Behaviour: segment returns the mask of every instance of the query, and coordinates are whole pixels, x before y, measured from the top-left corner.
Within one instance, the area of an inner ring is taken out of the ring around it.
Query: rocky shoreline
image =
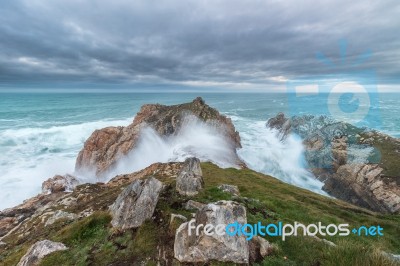
[[[356,127],[350,124],[333,120],[324,116],[304,116],[287,118],[282,112],[267,121],[267,127],[277,129],[283,142],[288,134],[293,133],[298,135],[302,138],[305,149],[305,157],[309,168],[318,179],[325,183],[322,189],[335,197],[365,208],[384,213],[400,214],[400,173],[400,169],[397,165],[393,165],[393,161],[397,161],[400,156],[400,140],[378,132]]]
[[[366,132],[343,123],[334,124],[313,118],[288,119],[282,113],[268,121],[268,126],[279,131],[283,140],[293,131],[303,137],[308,163],[319,166],[331,163],[331,167],[311,167],[315,176],[325,182],[324,190],[336,197],[359,207],[337,200],[330,199],[289,185],[246,168],[245,164],[238,156],[236,150],[241,147],[240,137],[231,120],[206,104],[202,98],[196,98],[193,102],[171,106],[152,104],[143,106],[131,125],[124,127],[110,127],[95,131],[85,143],[76,160],[76,172],[91,171],[100,179],[96,184],[80,184],[77,178],[71,175],[58,175],[44,182],[42,186],[42,193],[18,206],[0,212],[0,261],[7,265],[211,265],[219,261],[237,265],[249,265],[266,261],[280,263],[289,262],[286,254],[292,254],[293,263],[301,260],[301,246],[314,247],[318,244],[324,253],[331,248],[341,249],[330,240],[315,238],[293,243],[287,247],[285,243],[257,236],[250,241],[246,240],[244,235],[230,236],[207,235],[189,236],[187,228],[189,223],[227,224],[234,221],[247,222],[309,219],[312,213],[319,213],[321,219],[329,220],[336,215],[340,219],[348,219],[356,212],[361,218],[351,218],[354,223],[360,223],[366,219],[386,226],[387,230],[396,234],[399,223],[393,216],[380,216],[364,208],[384,213],[398,214],[400,207],[399,185],[388,169],[390,162],[368,163],[356,157],[352,151],[356,148],[369,150],[376,142],[393,145],[397,151],[398,140],[376,132]],[[137,172],[115,176],[106,183],[100,182],[101,178],[115,167],[118,161],[136,147],[141,130],[149,126],[163,138],[178,133],[187,118],[197,119],[221,132],[229,144],[231,159],[239,168],[222,169],[210,163],[202,163],[196,158],[189,158],[184,162],[157,163]],[[387,246],[389,253],[378,252],[375,259],[388,265],[396,265],[390,254],[397,251],[396,243]],[[357,146],[349,146],[348,140],[357,134]],[[299,249],[298,255],[290,253],[294,246]],[[359,164],[348,163],[348,157]],[[364,252],[355,245],[355,252]],[[323,155],[317,157],[313,151]]]

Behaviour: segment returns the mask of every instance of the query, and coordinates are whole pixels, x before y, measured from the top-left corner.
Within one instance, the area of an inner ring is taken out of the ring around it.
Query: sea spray
[[[277,131],[266,127],[264,121],[257,121],[243,120],[239,118],[234,120],[235,125],[238,129],[247,128],[247,130],[241,131],[242,144],[243,148],[237,152],[250,168],[277,178],[287,183],[291,184],[322,194],[327,195],[322,190],[323,183],[317,180],[310,172],[305,169],[306,164],[304,158],[304,148],[301,139],[295,135],[290,135],[282,142]]]
[[[1,190],[0,199],[0,210],[20,203],[24,200],[35,195],[41,191],[41,182],[57,174],[73,173],[76,157],[84,142],[94,130],[109,126],[128,125],[133,119],[90,122],[80,124],[42,128],[23,128],[0,131],[0,143],[1,153],[0,168],[1,172],[0,185]],[[219,129],[193,118],[187,119],[178,134],[167,137],[161,137],[151,128],[144,129],[141,133],[138,145],[123,159],[119,161],[116,167],[107,175],[108,179],[118,174],[128,173],[142,169],[156,162],[184,161],[186,157],[195,156],[204,161],[211,161],[222,167],[238,167],[229,142]],[[288,183],[321,193],[322,183],[318,181],[304,168],[303,147],[300,139],[292,136],[282,143],[273,131],[266,128],[264,121],[255,121],[238,117],[232,117],[234,123],[241,136],[243,149],[238,150],[239,155],[250,168],[278,178]],[[84,182],[95,182],[99,181],[93,174],[77,175]]]
[[[0,210],[20,204],[24,200],[36,195],[41,192],[41,186],[42,182],[57,174],[73,173],[74,169],[75,161],[78,152],[82,147],[84,142],[94,130],[113,125],[128,125],[132,119],[124,120],[97,121],[63,126],[56,126],[45,128],[27,128],[9,129],[0,131]]]
[[[237,157],[234,151],[233,145],[220,128],[206,123],[193,116],[187,116],[179,131],[175,134],[164,137],[160,136],[155,130],[149,127],[145,128],[141,131],[137,145],[128,155],[119,160],[116,167],[106,175],[110,178],[118,174],[129,173],[140,170],[154,163],[159,162],[163,163],[175,161],[180,162],[184,161],[187,157],[196,157],[203,161],[209,161],[214,163],[223,168],[230,167],[238,167],[238,162]]]

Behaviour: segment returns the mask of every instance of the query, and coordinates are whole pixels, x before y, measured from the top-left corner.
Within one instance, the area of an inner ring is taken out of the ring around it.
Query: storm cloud
[[[348,72],[362,68],[375,69],[379,83],[385,85],[397,85],[400,75],[400,5],[397,0],[387,1],[248,1],[227,0],[223,1],[149,1],[145,0],[83,1],[73,0],[57,1],[27,0],[23,1],[3,1],[0,11],[0,87],[60,87],[101,86],[134,88],[158,87],[252,89],[273,89],[282,85],[287,80],[304,76],[327,75],[333,71]],[[333,69],[315,58],[319,51],[334,63]],[[370,57],[357,66],[352,65],[366,52],[372,52]]]

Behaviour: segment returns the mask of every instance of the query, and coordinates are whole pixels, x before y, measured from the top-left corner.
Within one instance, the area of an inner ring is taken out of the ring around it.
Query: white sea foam
[[[89,122],[75,125],[59,126],[48,128],[25,128],[0,131],[0,209],[16,205],[40,192],[42,182],[56,174],[73,173],[75,159],[84,142],[94,130],[108,126],[128,125],[133,119],[126,120]],[[229,144],[218,130],[192,117],[185,124],[177,135],[162,137],[150,128],[144,129],[141,134],[137,147],[118,163],[116,167],[108,174],[109,178],[119,174],[128,173],[139,170],[156,162],[183,161],[186,157],[195,156],[204,161],[211,161],[222,167],[235,167],[234,155]],[[303,148],[300,139],[290,136],[283,144],[273,130],[267,129],[263,121],[252,121],[235,115],[232,119],[241,135],[243,148],[238,153],[250,168],[271,175],[291,184],[324,194],[321,189],[322,183],[318,181],[304,168],[303,155]],[[85,182],[96,181],[92,176],[78,176]]]
[[[41,191],[41,185],[43,181],[57,174],[73,173],[74,169],[75,159],[84,142],[95,129],[99,129],[107,126],[126,125],[133,119],[127,120],[103,121],[91,122],[73,125],[62,126],[58,126],[47,128],[30,128],[12,129],[0,131],[0,210],[9,207],[14,206],[20,203],[24,200],[35,195]]]
[[[264,121],[249,121],[247,120],[237,125],[237,129],[247,128],[241,131],[242,144],[243,148],[238,151],[239,154],[250,168],[263,173],[268,174],[285,182],[291,184],[322,194],[327,195],[322,190],[323,183],[317,180],[310,172],[305,169],[304,150],[301,139],[292,134],[283,142],[281,141],[276,131],[266,127]]]
[[[159,162],[183,161],[189,157],[196,157],[203,161],[210,161],[224,168],[229,167],[238,167],[235,158],[235,154],[232,149],[231,145],[220,131],[214,127],[200,121],[196,117],[190,116],[185,119],[181,129],[177,134],[166,137],[162,137],[151,128],[146,128],[141,132],[138,144],[135,149],[131,151],[128,155],[119,161],[116,167],[107,176],[112,177],[118,174],[129,173],[142,169],[154,163]]]

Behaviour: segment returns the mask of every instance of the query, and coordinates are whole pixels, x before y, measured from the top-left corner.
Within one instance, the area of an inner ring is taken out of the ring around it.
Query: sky
[[[188,91],[197,90],[220,91],[283,91],[291,80],[333,79],[338,75],[349,79],[367,70],[374,73],[374,81],[382,91],[396,91],[400,80],[400,4],[399,0],[375,1],[350,1],[346,0],[304,1],[287,0],[281,1],[193,0],[171,1],[125,0],[102,1],[52,0],[1,1],[0,16],[0,90],[29,89],[68,90],[138,90],[151,91],[155,90]]]

